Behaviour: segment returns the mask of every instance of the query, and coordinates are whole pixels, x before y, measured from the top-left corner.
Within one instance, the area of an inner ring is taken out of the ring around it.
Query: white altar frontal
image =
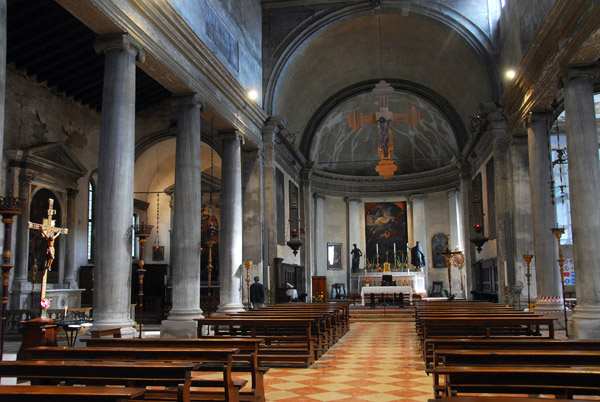
[[[412,305],[413,297],[412,299],[413,292],[411,286],[364,286],[361,290],[361,301],[363,307],[365,304],[365,294],[401,294],[409,294],[409,299]]]
[[[362,289],[364,279],[371,278],[370,286],[381,286],[382,275],[392,275],[392,281],[396,281],[396,286],[410,286],[415,293],[425,293],[425,277],[423,272],[366,272],[361,270],[357,278],[358,282],[357,286],[358,290]]]

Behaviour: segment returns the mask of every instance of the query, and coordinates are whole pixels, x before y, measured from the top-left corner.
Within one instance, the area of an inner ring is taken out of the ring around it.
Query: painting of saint
[[[407,247],[408,240],[406,206],[406,202],[386,202],[382,203],[365,203],[366,252],[366,257],[370,261],[375,260],[376,254],[379,253],[379,262],[382,264],[387,261],[393,264],[393,256],[395,250],[397,257],[404,259]]]

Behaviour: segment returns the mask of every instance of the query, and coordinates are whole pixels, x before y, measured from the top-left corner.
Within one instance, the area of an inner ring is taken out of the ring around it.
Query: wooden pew
[[[177,387],[176,393],[170,393],[166,399],[163,391],[146,390],[146,399],[153,400],[176,400],[180,402],[190,402],[191,372],[198,367],[198,363],[170,362],[128,362],[61,360],[38,361],[32,360],[19,360],[17,361],[0,361],[0,377],[17,377],[31,381],[33,385],[57,384],[63,382],[67,385],[81,384],[86,385],[123,385],[127,387],[145,387],[149,386],[172,387]],[[163,393],[157,395],[158,391]]]
[[[426,372],[431,374],[433,367],[433,357],[434,351],[453,350],[458,350],[462,349],[471,350],[488,350],[492,349],[509,350],[563,350],[586,351],[600,351],[600,341],[596,340],[568,340],[542,339],[535,337],[515,337],[503,339],[493,338],[431,338],[424,341],[422,351],[426,366]]]
[[[14,385],[4,385],[0,387],[0,397],[3,401],[18,402],[79,402],[83,401],[90,402],[128,402],[131,400],[143,400],[146,389],[142,388],[92,386],[80,387],[62,386]]]
[[[465,393],[531,394],[549,394],[564,398],[570,398],[574,395],[600,395],[600,367],[573,366],[569,367],[525,366],[446,366],[436,368],[438,375],[445,377],[443,396],[453,396]]]
[[[198,323],[198,337],[203,338],[202,326],[212,326],[214,330],[214,336],[233,337],[246,336],[256,338],[264,338],[266,344],[276,344],[282,347],[281,353],[271,354],[262,354],[259,348],[259,365],[270,367],[286,366],[291,367],[309,367],[315,360],[315,344],[317,339],[313,334],[313,319],[293,318],[275,318],[237,317],[219,316],[221,317],[202,318],[196,319]],[[300,354],[295,350],[290,349],[290,353],[286,353],[285,348],[286,343],[301,343],[305,345],[304,351]]]
[[[423,333],[422,338],[427,339],[431,337],[450,336],[476,336],[488,338],[492,336],[508,336],[520,335],[541,336],[540,330],[540,326],[544,325],[548,327],[548,339],[554,339],[554,322],[557,318],[549,317],[541,317],[537,316],[527,317],[518,316],[514,317],[492,316],[487,317],[465,316],[466,317],[442,318],[424,318],[421,320],[423,324]]]
[[[263,338],[240,338],[204,337],[201,339],[149,338],[122,338],[118,339],[112,338],[106,338],[82,339],[86,346],[91,347],[123,347],[146,348],[172,348],[188,349],[200,347],[224,347],[240,349],[240,352],[232,356],[233,361],[232,370],[234,372],[251,374],[251,391],[240,390],[240,399],[243,401],[254,400],[261,402],[265,400],[264,381],[264,375],[268,372],[268,368],[258,366],[258,360],[259,346],[265,343]],[[204,364],[197,370],[214,369],[214,365]]]
[[[433,375],[434,393],[444,390],[439,383],[439,377],[438,368],[452,366],[458,367],[469,366],[475,366],[479,367],[488,366],[517,366],[522,367],[531,366],[558,367],[581,366],[594,366],[600,369],[600,351],[579,351],[570,349],[558,350],[548,350],[550,349],[536,350],[532,349],[526,350],[495,349],[483,350],[446,350],[442,349],[434,351],[433,366]]]
[[[196,347],[192,349],[174,348],[133,348],[99,347],[72,348],[66,347],[38,347],[26,349],[25,356],[32,361],[51,361],[56,360],[65,361],[76,360],[95,361],[99,362],[107,360],[111,361],[154,362],[188,362],[193,363],[196,371],[201,370],[201,363],[209,361],[221,363],[218,371],[222,374],[222,380],[206,380],[195,376],[191,382],[191,386],[196,387],[213,388],[218,387],[224,390],[219,392],[207,391],[194,391],[194,399],[202,398],[219,399],[219,396],[228,401],[240,401],[240,390],[247,382],[232,379],[232,355],[239,353],[239,349],[223,347],[219,348],[215,347],[205,348]]]

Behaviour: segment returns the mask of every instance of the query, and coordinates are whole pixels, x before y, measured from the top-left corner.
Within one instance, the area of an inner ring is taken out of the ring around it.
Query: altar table
[[[387,294],[394,294],[404,293],[402,294],[408,293],[411,304],[413,300],[412,295],[412,287],[408,286],[363,286],[361,290],[361,296],[362,306],[366,305],[365,304],[365,294],[373,294],[371,293],[380,294],[382,293]]]

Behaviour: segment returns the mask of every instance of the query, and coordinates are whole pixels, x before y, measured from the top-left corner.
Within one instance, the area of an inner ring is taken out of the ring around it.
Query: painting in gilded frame
[[[406,255],[407,251],[408,238],[407,225],[406,202],[380,202],[378,203],[365,203],[366,256],[370,262],[374,261],[378,250],[379,252],[379,261],[382,266],[385,261],[390,262],[393,266],[394,244],[396,248],[396,255],[403,260]]]

